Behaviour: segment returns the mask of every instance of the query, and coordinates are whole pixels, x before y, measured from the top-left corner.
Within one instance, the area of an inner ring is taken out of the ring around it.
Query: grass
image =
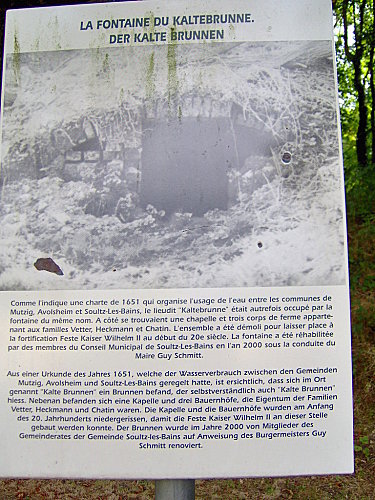
[[[357,465],[355,478],[358,485],[362,487],[371,481],[375,472],[375,347],[375,216],[373,190],[364,185],[359,187],[360,197],[356,195],[356,190],[348,193],[348,231],[350,260],[352,332],[353,379],[354,395],[354,417],[355,421],[354,444]],[[363,493],[361,498],[372,498]],[[371,497],[375,496],[374,489]]]

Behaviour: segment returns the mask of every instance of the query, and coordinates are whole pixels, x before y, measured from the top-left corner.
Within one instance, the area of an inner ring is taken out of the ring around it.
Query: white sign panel
[[[344,194],[330,4],[329,0],[237,1],[225,2],[131,2],[9,11],[7,15],[2,96],[0,309],[2,342],[0,347],[1,477],[194,478],[348,473],[353,470],[350,329]]]

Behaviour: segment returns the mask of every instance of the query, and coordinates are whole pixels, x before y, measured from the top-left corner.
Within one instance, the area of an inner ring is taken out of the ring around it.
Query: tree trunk
[[[366,165],[368,160],[367,149],[367,117],[366,94],[363,82],[361,76],[361,58],[355,58],[354,63],[354,71],[355,75],[354,82],[355,89],[357,93],[358,99],[358,104],[359,120],[356,139],[357,155],[357,160],[360,165]]]

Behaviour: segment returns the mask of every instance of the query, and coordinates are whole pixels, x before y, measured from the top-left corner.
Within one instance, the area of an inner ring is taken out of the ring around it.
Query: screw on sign
[[[290,152],[287,151],[283,153],[282,158],[282,162],[285,164],[289,164],[291,162],[292,156]]]

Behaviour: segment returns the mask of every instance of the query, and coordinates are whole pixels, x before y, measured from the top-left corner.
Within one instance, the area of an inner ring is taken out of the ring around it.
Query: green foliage
[[[364,436],[360,437],[356,445],[354,446],[354,450],[363,454],[367,460],[370,458],[369,440],[369,436]]]
[[[375,133],[375,118],[371,111],[375,94],[374,85],[375,10],[375,3],[371,0],[338,0],[334,3],[335,15],[335,23],[337,66],[343,135],[345,144],[352,148],[352,152],[356,152],[357,162],[362,165],[366,164],[368,159],[375,165],[375,144],[373,140]]]
[[[354,149],[349,149],[348,152],[344,152],[344,159],[345,179],[347,198],[347,206],[348,216],[355,219],[359,222],[368,221],[369,225],[372,226],[375,210],[375,201],[374,197],[375,183],[375,173],[373,165],[361,166],[356,163],[351,161],[351,155]]]
[[[375,131],[371,110],[373,105],[373,63],[375,39],[374,4],[373,0],[337,0],[334,5],[335,13],[335,22],[337,69],[339,84],[339,96],[342,131],[349,234],[350,276],[352,293],[353,315],[353,334],[369,339],[373,337],[374,321],[374,308],[371,304],[371,298],[375,291],[375,214],[375,154],[372,142]],[[365,114],[367,163],[360,162],[358,152],[358,133],[360,126],[360,114]],[[362,88],[364,95],[364,108],[360,109],[359,95]]]

